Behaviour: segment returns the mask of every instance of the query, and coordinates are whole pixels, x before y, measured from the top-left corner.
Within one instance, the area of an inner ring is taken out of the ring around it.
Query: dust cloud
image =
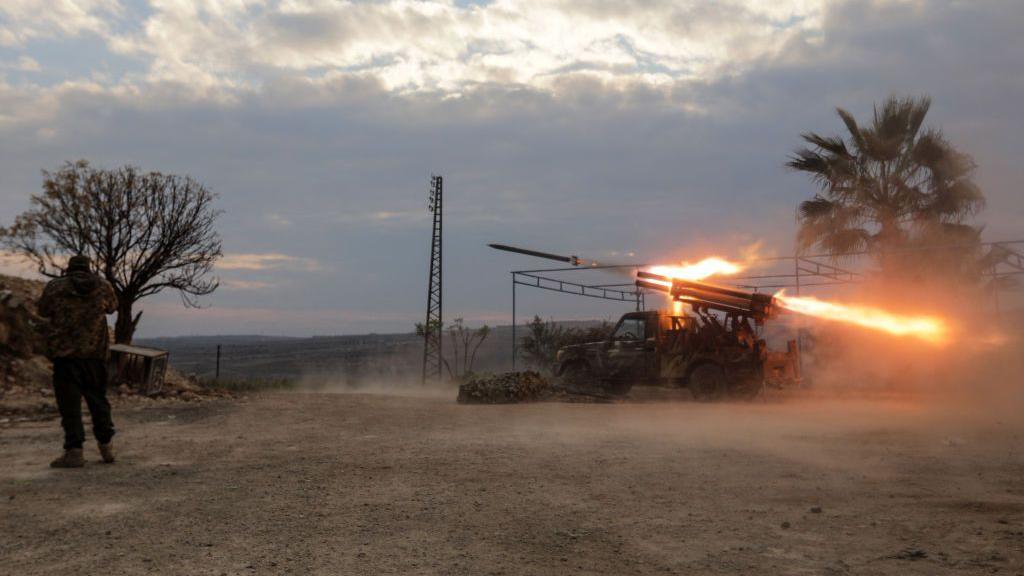
[[[1016,314],[995,310],[991,292],[975,287],[889,282],[872,280],[850,297],[858,302],[911,314],[926,314],[942,318],[948,324],[949,334],[945,341],[937,344],[910,337],[896,337],[826,321],[805,319],[804,358],[808,382],[816,396],[827,398],[896,399],[932,409],[935,413],[974,415],[984,418],[1024,414],[1024,358],[1020,353],[1024,338],[1020,327],[1012,322]]]
[[[441,381],[429,380],[423,382],[421,369],[422,349],[415,347],[408,347],[396,351],[367,355],[352,360],[342,369],[338,370],[304,373],[296,385],[296,391],[338,394],[368,394],[430,398],[454,398],[457,393],[457,386],[446,379]]]
[[[996,314],[991,304],[991,294],[975,288],[884,282],[875,279],[836,298],[908,314],[940,315],[950,326],[950,337],[940,345],[911,337],[900,337],[825,320],[786,314],[768,326],[785,325],[768,340],[775,349],[798,328],[802,331],[805,384],[800,389],[769,390],[751,404],[731,403],[715,406],[693,403],[687,391],[636,386],[628,397],[607,408],[592,409],[604,423],[615,422],[629,429],[671,432],[672,424],[664,422],[650,429],[658,411],[648,405],[665,405],[667,410],[685,410],[688,418],[702,418],[701,436],[713,444],[737,431],[736,419],[765,422],[765,428],[746,429],[736,441],[748,435],[759,438],[775,437],[789,429],[788,420],[802,421],[803,429],[815,421],[823,426],[816,433],[827,433],[845,422],[854,427],[888,421],[898,424],[911,421],[925,429],[930,425],[940,429],[950,422],[986,426],[993,421],[1020,427],[1024,410],[1024,355],[1018,354],[1024,341],[1020,327],[1012,324],[1013,313]],[[298,391],[431,398],[454,403],[458,385],[447,378],[439,382],[421,383],[422,348],[417,343],[386,353],[368,354],[348,363],[343,370],[305,374],[299,383]],[[582,421],[555,419],[553,433],[570,434],[573,421],[589,427]],[[617,412],[614,408],[623,404],[641,404],[645,407]],[[558,403],[539,409],[545,414],[557,409]],[[580,419],[578,406],[567,406],[568,411]]]

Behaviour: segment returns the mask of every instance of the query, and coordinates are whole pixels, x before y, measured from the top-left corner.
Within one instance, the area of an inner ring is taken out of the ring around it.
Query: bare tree
[[[112,170],[95,169],[84,160],[65,164],[55,172],[43,171],[43,193],[32,196],[30,209],[17,217],[12,227],[0,229],[0,241],[9,248],[24,255],[36,264],[41,274],[51,277],[60,276],[65,258],[76,253],[90,256],[97,271],[112,284],[119,300],[114,339],[120,343],[130,343],[142,312],[133,315],[134,304],[139,300],[169,288],[178,291],[186,307],[197,307],[197,297],[210,294],[218,287],[218,279],[207,277],[222,254],[221,239],[213,226],[221,212],[213,207],[215,195],[191,178],[154,172],[143,173],[135,167],[127,166]]]
[[[474,329],[466,327],[462,318],[456,318],[448,328],[449,340],[452,344],[454,370],[446,358],[444,362],[452,379],[458,379],[464,377],[473,371],[473,367],[477,351],[482,343],[489,336],[490,330],[489,326],[485,325],[478,329]]]
[[[490,333],[490,327],[484,324],[479,330],[466,327],[462,318],[457,318],[447,327],[448,335],[447,339],[451,347],[451,363],[448,358],[441,358],[452,380],[458,380],[473,372],[476,355],[479,348]],[[426,324],[416,322],[415,327],[416,336],[425,337],[426,329]],[[443,322],[432,321],[431,329],[442,330],[444,326]]]

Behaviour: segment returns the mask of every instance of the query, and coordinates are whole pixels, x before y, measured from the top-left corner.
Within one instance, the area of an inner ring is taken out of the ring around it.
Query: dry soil
[[[7,574],[728,574],[1021,574],[1024,570],[1024,439],[1020,415],[965,412],[922,401],[773,401],[750,404],[707,405],[682,401],[594,404],[456,405],[452,395],[417,397],[381,394],[276,393],[241,400],[126,408],[117,412],[119,463],[98,465],[94,444],[88,444],[89,465],[81,470],[49,470],[61,437],[55,421],[26,423],[0,431],[0,573]]]

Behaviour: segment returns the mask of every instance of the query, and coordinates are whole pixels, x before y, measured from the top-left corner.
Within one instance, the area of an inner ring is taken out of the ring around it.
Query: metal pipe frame
[[[753,263],[792,262],[793,273],[766,274],[728,277],[728,285],[747,290],[782,289],[793,288],[798,296],[803,288],[849,285],[864,282],[862,273],[840,267],[834,263],[838,260],[851,259],[876,253],[860,251],[840,254],[817,254],[771,257],[755,259]],[[513,339],[513,370],[516,365],[517,348],[516,333],[516,286],[525,286],[573,295],[620,302],[635,302],[637,311],[644,309],[646,296],[652,290],[638,289],[627,290],[635,283],[584,284],[547,276],[556,273],[632,269],[638,270],[651,265],[642,263],[549,268],[512,271],[513,309],[512,325]],[[894,253],[986,248],[1003,250],[1006,258],[981,276],[994,279],[1024,275],[1024,240],[987,242],[973,245],[956,245],[908,248],[884,252]]]

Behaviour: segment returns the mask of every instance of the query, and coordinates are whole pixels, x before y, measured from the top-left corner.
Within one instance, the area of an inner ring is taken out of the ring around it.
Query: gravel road
[[[1024,424],[1020,415],[968,414],[914,401],[797,401],[710,405],[679,401],[596,404],[456,405],[454,395],[417,397],[381,394],[277,393],[236,400],[126,408],[118,412],[120,462],[111,466],[97,464],[94,443],[86,446],[91,463],[82,470],[54,471],[46,466],[60,444],[56,421],[27,423],[0,430],[0,573],[14,575],[85,574],[507,574],[1024,574]]]

